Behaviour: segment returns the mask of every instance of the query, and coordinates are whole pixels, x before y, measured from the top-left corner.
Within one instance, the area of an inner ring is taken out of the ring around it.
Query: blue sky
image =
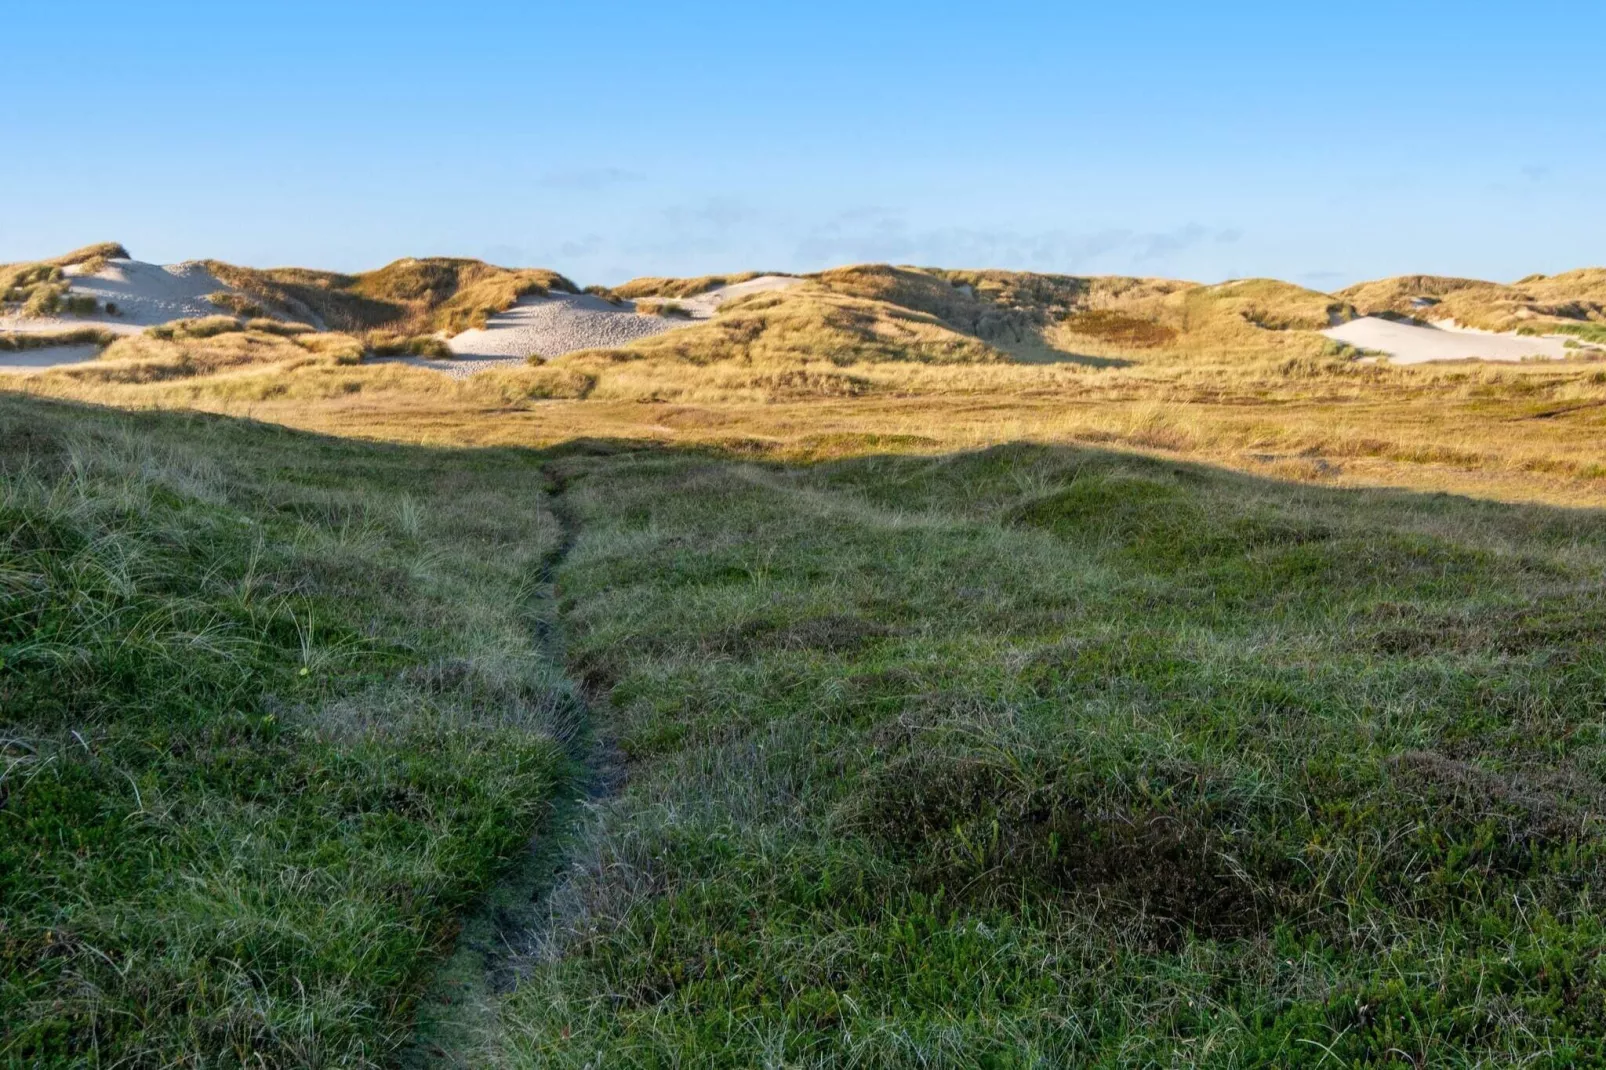
[[[49,4],[7,5],[0,75],[0,262],[53,254],[93,240],[120,239],[144,260],[199,258],[361,270],[406,255],[460,255],[557,268],[583,282],[752,268],[803,270],[867,260],[1090,273],[1136,273],[1205,279],[1272,274],[1326,290],[1363,278],[1419,271],[1506,279],[1606,262],[1606,80],[1598,71],[1606,5],[1595,3],[1106,4],[1036,3],[577,3],[89,3],[64,12]]]

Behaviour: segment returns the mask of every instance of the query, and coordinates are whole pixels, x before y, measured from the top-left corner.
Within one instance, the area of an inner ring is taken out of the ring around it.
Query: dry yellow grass
[[[264,348],[255,363],[212,350],[218,372],[182,377],[111,372],[119,362],[100,362],[18,380],[18,388],[124,406],[192,406],[336,434],[401,441],[467,445],[547,444],[577,438],[609,438],[714,447],[795,459],[897,450],[939,452],[1012,441],[1098,444],[1202,461],[1277,477],[1335,485],[1392,485],[1505,499],[1606,506],[1606,469],[1598,445],[1606,431],[1606,366],[1583,363],[1511,366],[1390,367],[1338,361],[1166,362],[1100,368],[1081,364],[866,362],[846,366],[822,359],[773,366],[653,360],[614,362],[595,354],[451,380],[423,368],[348,363],[279,348],[276,363]]]
[[[728,275],[714,275],[690,278],[644,277],[631,280],[609,291],[616,299],[625,300],[648,297],[671,298],[685,298],[698,295],[718,287],[747,281],[760,276],[763,272],[746,272]]]
[[[184,406],[242,414],[331,433],[436,444],[547,444],[579,436],[711,446],[794,459],[889,450],[945,451],[1018,440],[1105,444],[1304,481],[1446,490],[1504,499],[1606,505],[1606,467],[1598,448],[1606,429],[1606,365],[1587,363],[1394,367],[1360,363],[1316,329],[1354,312],[1348,300],[1265,279],[1208,286],[1159,280],[923,271],[870,266],[823,273],[799,288],[731,301],[713,320],[614,350],[584,352],[453,381],[427,369],[359,362],[362,343],[342,334],[273,335],[256,324],[201,339],[195,326],[174,329],[174,337],[124,339],[97,362],[17,379],[17,388],[125,406]]]
[[[34,377],[41,391],[76,396],[92,396],[97,390],[190,380],[206,383],[223,374],[253,368],[288,381],[306,369],[319,366],[352,365],[361,359],[364,346],[356,339],[345,335],[311,332],[302,326],[271,321],[252,321],[248,324],[222,316],[163,325],[140,334],[119,336],[94,361],[57,368]],[[162,404],[159,393],[150,394],[152,402]]]
[[[336,331],[359,333],[381,331],[390,336],[417,336],[439,331],[452,334],[483,325],[489,315],[512,307],[520,297],[557,291],[578,292],[578,287],[559,273],[543,269],[506,269],[475,260],[448,258],[407,258],[371,272],[349,275],[298,268],[252,269],[209,260],[206,265],[223,282],[278,313]]]
[[[685,329],[646,338],[619,349],[575,354],[558,359],[588,367],[639,361],[700,366],[723,363],[788,368],[809,360],[841,365],[881,361],[951,362],[982,363],[1005,359],[1002,353],[981,341],[954,330],[932,315],[897,305],[835,293],[817,284],[758,294],[725,304],[714,319]]]
[[[109,257],[128,258],[128,251],[118,243],[108,242],[84,247],[60,256],[40,261],[0,264],[0,303],[18,305],[23,315],[45,315],[55,311],[58,303],[67,292],[65,268],[74,266],[90,273],[100,268]]]
[[[1585,268],[1553,276],[1534,275],[1509,285],[1471,279],[1418,275],[1402,276],[1363,283],[1339,292],[1339,296],[1353,303],[1364,314],[1392,313],[1430,321],[1453,320],[1462,325],[1489,330],[1505,331],[1552,322],[1606,321],[1606,268]]]

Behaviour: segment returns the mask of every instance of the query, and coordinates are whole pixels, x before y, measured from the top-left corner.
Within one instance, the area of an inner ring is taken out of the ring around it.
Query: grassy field
[[[415,1002],[460,914],[524,845],[573,765],[562,742],[574,730],[571,691],[531,639],[549,613],[541,569],[559,539],[536,457],[493,451],[454,453],[347,443],[200,416],[126,416],[7,397],[0,408],[0,1066],[383,1066],[409,1034]]]
[[[1602,919],[1606,684],[1606,521],[1597,513],[1506,507],[1436,496],[1313,489],[1101,452],[1018,446],[933,458],[880,456],[802,468],[660,453],[566,460],[563,474],[581,535],[560,576],[574,667],[607,702],[607,726],[629,764],[626,790],[605,808],[584,864],[560,895],[559,928],[503,1007],[494,1063],[523,1066],[1580,1066],[1606,1062]]]

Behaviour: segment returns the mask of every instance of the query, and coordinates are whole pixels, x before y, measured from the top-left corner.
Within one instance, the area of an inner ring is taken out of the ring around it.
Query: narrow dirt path
[[[400,1064],[410,1070],[484,1067],[485,1044],[494,1034],[500,999],[518,983],[518,962],[539,951],[549,937],[553,923],[552,894],[586,840],[595,804],[617,793],[622,780],[609,743],[597,733],[590,702],[581,686],[564,675],[554,683],[558,701],[554,719],[572,763],[570,779],[557,791],[555,805],[526,850],[475,911],[466,917],[452,952],[421,999],[413,1038],[400,1055]],[[556,674],[564,673],[565,655],[557,589],[558,574],[578,538],[579,524],[565,496],[572,478],[559,462],[544,467],[546,500],[561,529],[556,546],[542,559],[531,617],[534,643]]]

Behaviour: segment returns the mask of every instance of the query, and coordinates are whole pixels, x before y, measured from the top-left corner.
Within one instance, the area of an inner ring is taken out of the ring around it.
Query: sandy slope
[[[1422,326],[1375,317],[1362,317],[1321,332],[1328,337],[1361,348],[1386,352],[1395,363],[1406,364],[1448,360],[1480,359],[1512,362],[1531,357],[1561,359],[1569,355],[1564,339],[1553,337],[1532,337],[1513,334],[1496,334],[1442,326]]]
[[[637,314],[634,301],[615,305],[593,295],[555,294],[521,300],[514,308],[491,317],[485,328],[462,332],[447,341],[457,359],[449,360],[404,358],[406,363],[440,370],[459,378],[486,368],[521,363],[531,355],[551,357],[586,349],[618,347],[638,339],[708,320],[724,302],[757,293],[792,288],[805,280],[786,276],[764,276],[721,288],[694,297],[674,300],[690,316],[670,317]]]
[[[24,332],[54,331],[91,324],[119,333],[136,333],[145,327],[183,318],[192,318],[218,314],[222,310],[205,299],[208,294],[229,290],[201,264],[192,262],[164,266],[135,260],[112,260],[100,271],[92,275],[75,274],[72,268],[66,270],[71,295],[94,297],[102,306],[109,301],[117,306],[117,315],[34,317],[0,316],[0,330]]]
[[[54,346],[44,348],[19,351],[0,350],[0,374],[10,374],[23,373],[90,361],[98,356],[101,347],[91,344]]]
[[[448,339],[455,355],[471,359],[523,358],[533,355],[554,356],[581,349],[620,346],[637,339],[673,329],[678,321],[661,317],[638,315],[631,304],[615,305],[591,294],[558,294],[523,299],[511,310],[492,316],[484,329],[471,329]]]
[[[102,306],[109,302],[117,307],[116,315],[99,312],[86,316],[26,317],[0,314],[0,332],[32,333],[57,332],[91,325],[118,334],[135,334],[150,326],[175,320],[219,314],[221,310],[205,299],[208,294],[229,290],[199,262],[161,265],[139,261],[116,259],[94,274],[80,274],[74,267],[65,269],[72,296],[91,296]],[[44,369],[93,359],[97,351],[95,346],[69,345],[14,352],[0,352],[0,371],[16,373]]]

